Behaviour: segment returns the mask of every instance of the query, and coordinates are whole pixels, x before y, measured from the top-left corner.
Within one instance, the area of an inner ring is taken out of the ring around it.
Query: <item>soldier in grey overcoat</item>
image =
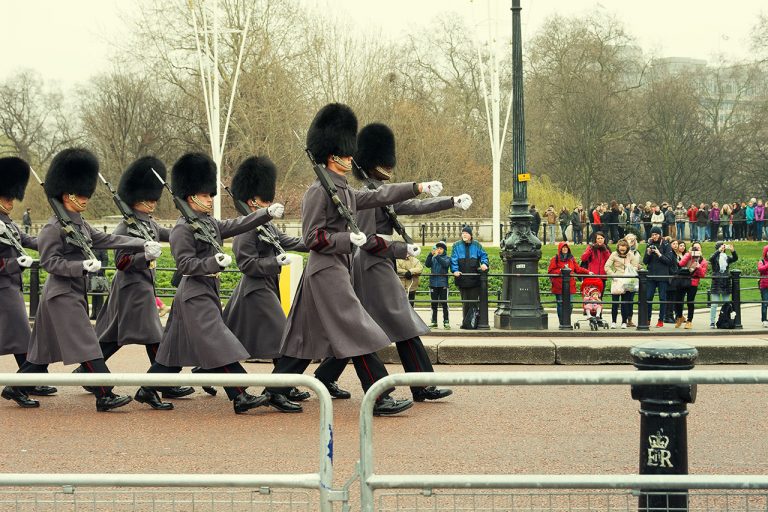
[[[14,223],[10,217],[15,200],[23,200],[30,173],[30,167],[23,159],[15,157],[0,158],[0,355],[13,354],[19,369],[25,361],[31,332],[22,289],[22,272],[33,264],[33,258],[24,252],[20,252],[17,247],[38,250],[37,237],[32,237]],[[45,396],[53,394],[58,390],[48,385],[26,388],[27,394]]]
[[[144,254],[118,249],[114,259],[117,270],[113,279],[106,306],[101,309],[97,318],[95,328],[105,361],[109,360],[122,346],[136,344],[144,346],[151,365],[155,361],[163,331],[155,301],[155,266],[144,258]],[[164,180],[167,173],[165,165],[156,157],[146,156],[135,160],[121,176],[117,191],[118,197],[130,207],[137,222],[141,222],[156,242],[169,242],[170,229],[162,227],[151,217],[162,194],[164,187],[152,171],[157,172]],[[140,402],[154,403],[157,408],[167,408],[173,404],[160,404],[153,391],[142,389],[136,399]],[[194,393],[193,387],[168,387],[163,393],[164,398],[178,398]],[[112,233],[119,235],[141,236],[139,230],[122,220]]]
[[[290,264],[291,260],[284,251],[308,252],[301,238],[288,236],[270,222],[261,227],[265,231],[253,230],[235,237],[232,247],[236,262],[243,275],[223,312],[225,323],[240,341],[253,359],[272,359],[277,363],[282,335],[287,320],[280,301],[279,279],[282,267]],[[240,201],[253,211],[270,206],[274,200],[276,184],[277,170],[273,162],[266,156],[252,156],[242,162],[232,180],[231,192],[235,201]],[[309,393],[292,388],[287,397],[294,402],[309,399]]]
[[[353,258],[353,284],[355,292],[364,308],[395,344],[405,372],[434,372],[433,366],[419,336],[429,332],[429,328],[411,306],[406,293],[397,275],[394,264],[394,259],[405,259],[408,255],[406,242],[392,242],[388,251],[376,246],[372,249],[358,251]],[[363,182],[366,178],[376,188],[382,187],[383,181],[390,180],[396,163],[395,137],[390,128],[381,123],[370,123],[359,132],[357,142],[358,146],[353,171],[356,177]],[[396,215],[416,215],[432,213],[455,207],[466,209],[471,205],[471,198],[464,194],[456,197],[438,197],[421,200],[411,199],[394,204],[393,208]],[[356,218],[360,229],[367,233],[376,233],[377,237],[391,241],[394,231],[394,224],[384,207],[359,211]],[[314,374],[320,380],[337,380],[346,365],[346,361],[325,360]],[[429,387],[411,387],[414,401],[434,400],[450,396],[452,390]],[[369,183],[363,185],[369,188]]]
[[[87,259],[82,248],[72,244],[59,219],[54,215],[42,229],[38,238],[41,265],[49,274],[45,284],[36,314],[26,361],[18,373],[46,373],[49,364],[59,362],[66,364],[81,363],[88,372],[108,373],[97,338],[89,319],[85,293],[87,273],[99,271],[101,264],[97,259]],[[127,236],[109,235],[92,228],[81,216],[95,188],[99,169],[98,160],[90,151],[79,148],[70,148],[62,151],[54,157],[46,177],[45,191],[51,201],[60,201],[73,224],[91,248],[131,250],[144,253],[147,259],[156,258],[160,251],[159,244]],[[97,411],[107,411],[131,402],[131,397],[115,395],[110,387],[94,387]],[[6,387],[2,397],[16,401],[21,407],[39,407],[39,402],[30,400],[22,388]]]
[[[274,373],[302,373],[312,359],[331,357],[352,359],[363,389],[367,390],[375,381],[387,375],[385,367],[375,352],[390,343],[388,337],[363,308],[353,290],[350,276],[353,247],[371,248],[378,245],[386,247],[390,243],[374,236],[369,239],[365,233],[350,232],[347,222],[317,179],[305,193],[302,205],[302,232],[305,245],[310,249],[309,258],[287,321],[281,347],[282,356]],[[351,170],[351,161],[356,145],[357,119],[349,107],[339,104],[329,104],[319,111],[308,130],[306,148],[328,175],[338,191],[339,198],[354,215],[358,209],[373,208],[401,201],[437,187],[437,182],[389,185],[376,190],[356,190],[348,186],[345,174]],[[411,400],[395,400],[386,393],[378,398],[374,411],[376,415],[396,414],[413,406]],[[299,412],[300,405],[285,400],[285,388],[270,388],[271,404],[284,412]]]
[[[249,357],[249,353],[224,323],[221,310],[219,273],[231,264],[232,256],[219,252],[209,243],[196,237],[186,218],[182,216],[172,230],[170,236],[171,251],[181,278],[158,352],[148,373],[179,373],[182,367],[199,367],[201,372],[220,373],[247,373],[239,361]],[[189,205],[198,221],[208,226],[220,246],[224,239],[252,230],[274,218],[282,217],[283,205],[276,204],[243,217],[221,221],[210,216],[217,187],[216,165],[208,156],[200,153],[191,153],[181,157],[174,165],[172,171],[172,188],[174,196]],[[252,396],[242,387],[224,387],[238,414],[267,403],[268,396]]]

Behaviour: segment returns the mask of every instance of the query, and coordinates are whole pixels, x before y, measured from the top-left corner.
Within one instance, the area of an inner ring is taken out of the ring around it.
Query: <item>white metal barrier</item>
[[[28,386],[41,385],[64,386],[148,386],[152,387],[189,385],[196,386],[265,386],[284,387],[299,386],[309,388],[315,392],[320,402],[319,423],[319,469],[317,473],[299,474],[115,474],[64,474],[0,473],[0,486],[78,486],[101,487],[238,487],[256,488],[265,487],[314,489],[319,491],[320,511],[327,512],[332,510],[331,499],[333,475],[333,419],[332,400],[325,386],[313,377],[301,375],[255,374],[153,374],[141,373],[119,374],[0,374],[0,386]]]
[[[571,385],[696,384],[768,384],[768,371],[761,370],[713,371],[637,371],[624,371],[604,371],[506,372],[415,373],[390,375],[373,384],[364,397],[360,413],[360,454],[359,471],[361,487],[361,509],[366,512],[374,511],[374,491],[378,489],[541,489],[666,489],[674,488],[705,489],[768,489],[768,475],[691,475],[669,476],[636,475],[568,475],[458,474],[384,475],[374,473],[372,414],[376,398],[390,388],[400,386],[450,385],[455,386],[532,386]]]

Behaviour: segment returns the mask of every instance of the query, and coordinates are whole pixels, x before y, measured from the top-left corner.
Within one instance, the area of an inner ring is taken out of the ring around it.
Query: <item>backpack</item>
[[[736,314],[734,309],[731,303],[727,302],[722,305],[716,325],[717,329],[735,329],[735,320]]]

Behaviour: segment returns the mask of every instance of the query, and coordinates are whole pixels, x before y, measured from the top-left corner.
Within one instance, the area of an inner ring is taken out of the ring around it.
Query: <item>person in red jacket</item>
[[[581,257],[581,266],[593,274],[598,275],[604,275],[604,268],[606,263],[611,255],[611,251],[605,242],[605,236],[600,230],[594,234],[594,241],[588,245]],[[607,277],[601,277],[604,285],[606,281]]]
[[[571,269],[572,274],[590,274],[592,273],[578,265],[570,250],[568,243],[563,241],[558,244],[558,252],[550,261],[548,269],[548,274],[553,275],[562,273],[562,269],[567,267]],[[562,296],[562,278],[558,276],[556,277],[550,277],[551,283],[551,291],[555,296],[557,303],[557,312],[560,325],[563,325],[562,317],[563,313]],[[570,294],[574,295],[576,291],[575,279],[570,279]],[[572,305],[567,313],[569,317],[572,311]]]

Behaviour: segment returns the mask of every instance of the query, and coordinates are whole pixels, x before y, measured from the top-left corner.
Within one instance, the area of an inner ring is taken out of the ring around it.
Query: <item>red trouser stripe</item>
[[[410,339],[408,341],[407,339],[408,348],[411,353],[415,367],[417,372],[421,372],[422,370],[420,367],[412,342],[414,340]]]
[[[239,394],[241,394],[246,391],[243,388],[239,387],[235,387]],[[233,373],[225,366],[223,367],[224,373]]]
[[[82,364],[85,364],[87,368],[90,373],[96,373],[90,361],[86,361],[86,362]],[[106,388],[102,387],[100,387],[102,394],[106,395],[107,393]]]
[[[374,379],[369,367],[366,361],[366,356],[364,355],[362,356],[358,356],[360,357],[364,367],[369,376],[371,384],[375,383],[374,382]]]

